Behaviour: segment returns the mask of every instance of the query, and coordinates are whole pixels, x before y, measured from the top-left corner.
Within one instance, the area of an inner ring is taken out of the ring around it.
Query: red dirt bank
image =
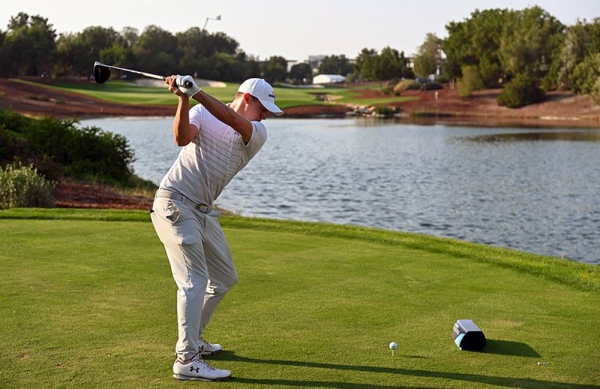
[[[510,109],[498,106],[496,100],[501,90],[489,90],[477,92],[472,98],[464,99],[459,97],[456,90],[445,89],[437,92],[406,91],[401,96],[413,97],[413,100],[394,104],[400,108],[402,114],[408,116],[416,114],[433,117],[456,118],[462,121],[505,123],[526,122],[530,124],[573,126],[600,127],[600,106],[595,106],[587,96],[578,96],[563,92],[552,92],[547,94],[547,101],[519,109]],[[0,78],[0,110],[10,108],[17,112],[32,116],[45,116],[61,118],[80,118],[104,116],[172,116],[175,112],[176,106],[163,106],[133,105],[112,103],[79,94],[50,89]],[[123,195],[110,188],[80,183],[63,183],[55,190],[56,205],[60,207],[143,209],[147,210],[151,207],[152,199]],[[286,108],[284,117],[299,117],[340,116],[351,110],[346,105],[327,105]],[[372,105],[377,105],[377,99],[387,98],[378,91],[365,88],[361,93],[361,97],[372,99]]]
[[[550,125],[552,121],[567,122],[572,126],[576,121],[589,126],[600,127],[600,106],[595,106],[587,96],[579,96],[564,92],[549,92],[545,102],[518,109],[497,106],[496,99],[501,90],[489,90],[476,92],[473,97],[464,99],[459,97],[456,90],[445,89],[440,91],[431,91],[405,91],[402,96],[415,98],[413,100],[394,104],[400,107],[402,114],[409,116],[417,113],[431,116],[469,118],[478,121],[483,119],[498,120],[516,119],[541,120]],[[33,116],[47,116],[63,118],[80,118],[104,116],[173,116],[176,106],[156,106],[112,103],[75,93],[50,89],[0,78],[0,109],[12,108],[14,111]],[[343,105],[332,104],[286,108],[284,117],[311,117],[327,115],[342,115],[350,109]],[[389,97],[376,90],[364,88],[361,92],[361,97],[371,99],[373,105],[378,105],[377,100]]]

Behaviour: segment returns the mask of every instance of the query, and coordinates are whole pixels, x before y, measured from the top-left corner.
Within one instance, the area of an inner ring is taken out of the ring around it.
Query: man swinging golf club
[[[229,379],[231,371],[213,368],[201,358],[218,352],[223,348],[218,344],[212,344],[203,339],[203,333],[220,301],[237,281],[237,274],[226,238],[219,224],[220,213],[213,207],[213,203],[233,177],[257,154],[267,140],[267,131],[262,123],[270,114],[279,115],[284,113],[276,106],[273,88],[264,79],[252,78],[242,83],[232,103],[225,105],[199,88],[191,76],[166,76],[166,83],[171,92],[178,96],[178,105],[173,124],[174,142],[182,148],[176,160],[161,182],[154,201],[151,217],[158,237],[164,245],[178,290],[177,296],[178,339],[176,347],[177,358],[173,366],[173,376],[180,380],[215,381]],[[190,109],[189,101],[190,97],[200,103]]]

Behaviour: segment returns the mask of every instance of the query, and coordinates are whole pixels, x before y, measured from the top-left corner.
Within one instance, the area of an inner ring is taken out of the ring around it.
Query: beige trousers
[[[164,245],[170,264],[173,277],[178,288],[177,297],[178,340],[175,351],[182,359],[189,359],[199,352],[199,340],[221,300],[237,281],[237,274],[226,238],[219,223],[220,212],[214,209],[206,214],[180,201],[156,197],[154,203],[151,218],[158,237]]]

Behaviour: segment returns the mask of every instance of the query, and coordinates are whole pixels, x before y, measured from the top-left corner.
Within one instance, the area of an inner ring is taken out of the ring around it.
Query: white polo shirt
[[[197,104],[189,110],[189,122],[199,128],[199,132],[192,142],[182,148],[176,160],[161,182],[159,188],[173,191],[181,194],[194,202],[202,204],[212,204],[235,175],[244,168],[251,159],[255,156],[265,143],[267,139],[267,129],[260,121],[252,121],[253,132],[250,141],[245,145],[240,134],[217,119],[206,109],[201,104]]]

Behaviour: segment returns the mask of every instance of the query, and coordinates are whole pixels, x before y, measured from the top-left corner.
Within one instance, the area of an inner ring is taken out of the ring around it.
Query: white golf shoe
[[[212,344],[208,342],[202,338],[200,338],[199,343],[199,349],[201,356],[208,356],[213,355],[221,351],[223,347],[219,344]]]
[[[214,368],[201,359],[200,354],[196,354],[191,360],[185,363],[179,359],[173,364],[173,377],[179,380],[206,381],[220,381],[229,379],[232,373],[228,370],[223,370]]]

